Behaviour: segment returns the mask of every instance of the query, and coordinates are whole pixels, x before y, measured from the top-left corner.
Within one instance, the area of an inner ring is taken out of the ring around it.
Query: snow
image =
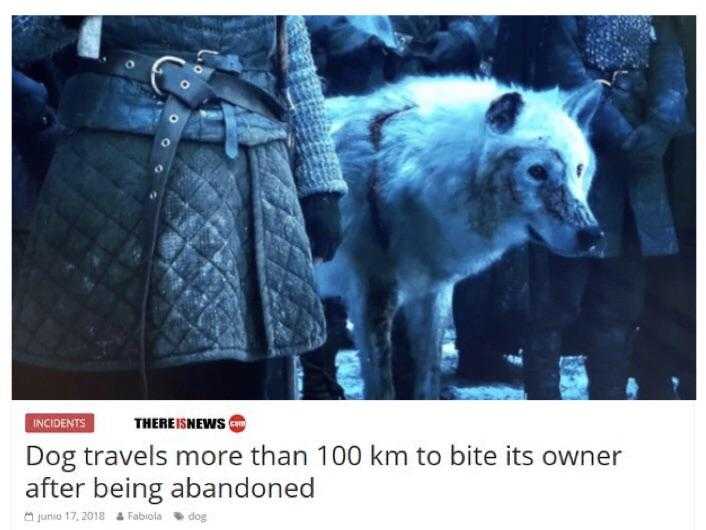
[[[517,400],[524,399],[524,391],[521,385],[499,384],[473,385],[454,376],[459,356],[454,344],[453,330],[449,330],[445,338],[442,353],[442,399],[463,400]],[[564,356],[561,361],[561,392],[564,400],[587,400],[587,377],[583,355]],[[358,355],[356,350],[343,350],[337,355],[338,382],[344,388],[347,399],[363,399],[363,386]],[[634,399],[637,388],[635,382],[631,377],[628,384],[628,398]],[[507,356],[510,362],[521,364],[521,356]]]

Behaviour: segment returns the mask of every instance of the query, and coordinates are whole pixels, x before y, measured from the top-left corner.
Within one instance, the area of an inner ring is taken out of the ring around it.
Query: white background
[[[169,516],[176,505],[184,512],[205,510],[209,515],[208,528],[255,527],[269,529],[278,524],[295,529],[402,528],[457,527],[510,530],[514,527],[552,529],[705,529],[702,448],[705,442],[703,401],[663,403],[528,403],[524,402],[292,403],[153,403],[135,402],[113,403],[10,402],[10,121],[10,21],[7,15],[0,28],[6,48],[2,56],[3,91],[0,145],[4,146],[6,185],[0,223],[5,229],[0,264],[6,273],[0,276],[0,341],[6,353],[0,362],[5,432],[0,437],[6,480],[0,481],[0,498],[6,507],[0,518],[9,528],[22,528],[22,515],[30,503],[24,499],[24,444],[38,442],[77,448],[89,441],[99,445],[144,446],[152,442],[171,446],[218,447],[244,447],[263,441],[274,446],[316,448],[323,442],[367,445],[371,443],[413,449],[421,443],[443,449],[453,442],[502,449],[507,442],[535,449],[554,447],[616,447],[625,450],[624,463],[617,468],[573,470],[488,468],[422,470],[418,468],[375,470],[304,469],[318,478],[316,500],[245,503],[241,501],[165,504],[155,509]],[[213,0],[196,5],[176,2],[61,2],[60,9],[67,14],[140,13],[175,13],[188,8],[190,13],[257,14],[279,12],[311,14],[351,13],[542,14],[676,14],[703,12],[694,3],[675,1],[512,2],[507,0],[451,2],[362,0],[340,5],[308,0],[293,2]],[[166,431],[134,431],[131,420],[133,416],[229,416],[239,411],[249,420],[245,433]],[[29,435],[24,433],[24,412],[95,412],[97,432],[93,435]],[[8,14],[57,13],[57,2],[12,2]],[[699,71],[699,129],[703,123],[703,67]],[[703,17],[699,17],[699,56],[704,58]],[[134,503],[117,503],[110,511],[136,509]],[[99,528],[120,528],[131,523],[109,521]],[[706,175],[702,153],[698,152],[699,179]],[[699,363],[699,396],[703,396],[703,364]],[[699,315],[703,315],[703,287],[699,283]],[[96,502],[71,507],[98,509]],[[699,244],[699,275],[704,265]],[[163,527],[178,528],[169,518]],[[699,226],[704,215],[699,209]]]
[[[14,521],[19,529],[38,526],[21,524],[24,511],[106,510],[109,521],[102,524],[43,524],[57,528],[122,528],[115,519],[117,511],[159,511],[165,517],[161,527],[173,528],[173,510],[207,512],[211,528],[230,528],[229,521],[250,522],[269,528],[286,527],[320,529],[464,527],[574,529],[658,528],[679,530],[692,528],[693,417],[690,403],[605,403],[455,402],[339,403],[263,402],[219,403],[139,402],[94,404],[70,402],[16,402],[13,420]],[[65,474],[48,466],[24,468],[26,443],[61,449],[81,449],[86,443],[101,448],[147,448],[150,443],[165,449],[239,449],[243,451],[263,443],[274,449],[308,449],[312,457],[307,468],[257,468],[250,466],[195,469],[104,468],[101,480],[124,480],[128,474],[135,480],[181,480],[188,474],[205,480],[238,482],[245,474],[262,480],[302,480],[315,475],[315,499],[288,500],[248,500],[166,501],[156,509],[140,501],[31,501],[24,498],[23,483],[48,475],[91,482],[95,467]],[[366,465],[342,468],[318,465],[317,448],[324,443],[361,446],[364,456],[371,444],[388,449],[408,449],[411,456],[418,446],[440,450],[445,458],[451,443],[464,449],[467,445],[496,450],[501,456],[507,443],[534,450],[570,448],[623,450],[618,467],[571,469],[551,467],[460,466],[418,467],[371,467]],[[134,416],[229,416],[242,413],[248,422],[245,432],[236,434],[229,431],[135,430]],[[63,411],[96,412],[96,434],[23,434],[25,410],[41,412]]]

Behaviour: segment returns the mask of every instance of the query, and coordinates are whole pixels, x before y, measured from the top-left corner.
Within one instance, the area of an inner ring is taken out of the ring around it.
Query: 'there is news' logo
[[[135,428],[142,430],[150,429],[177,430],[224,430],[227,428],[236,433],[244,432],[246,425],[245,417],[239,414],[234,414],[228,419],[221,417],[134,417]]]

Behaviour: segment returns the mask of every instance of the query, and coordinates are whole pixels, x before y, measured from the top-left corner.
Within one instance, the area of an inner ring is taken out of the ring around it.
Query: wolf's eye
[[[581,177],[583,173],[584,167],[584,165],[582,164],[578,164],[576,168],[576,173],[577,177]]]
[[[543,181],[547,179],[548,175],[546,169],[542,165],[538,164],[533,164],[535,165],[530,166],[528,170],[529,175],[534,179],[539,181]]]

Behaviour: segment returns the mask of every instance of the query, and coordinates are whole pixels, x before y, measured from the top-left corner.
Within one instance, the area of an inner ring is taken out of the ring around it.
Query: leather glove
[[[64,25],[69,28],[74,30],[78,30],[85,16],[62,16],[61,18]]]
[[[660,174],[663,166],[664,157],[671,139],[670,135],[654,123],[647,121],[635,128],[622,145],[623,149],[626,153],[632,176],[638,179]]]
[[[431,40],[433,47],[429,57],[432,67],[437,68],[441,71],[446,72],[460,71],[466,69],[476,69],[480,62],[480,57],[472,37],[469,32],[460,28],[447,31],[437,31]]]
[[[315,262],[322,261],[331,261],[342,239],[341,222],[341,216],[339,205],[340,195],[335,193],[317,193],[306,197],[300,201],[305,222],[305,228],[310,241],[312,256]]]
[[[629,153],[657,159],[661,159],[664,155],[667,149],[671,137],[656,124],[648,121],[635,128],[623,144],[622,148]]]

